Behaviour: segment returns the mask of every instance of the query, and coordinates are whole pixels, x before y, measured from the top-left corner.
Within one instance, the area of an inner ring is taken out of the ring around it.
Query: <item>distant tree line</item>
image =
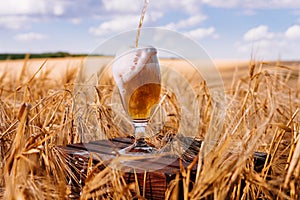
[[[88,56],[88,54],[71,54],[67,52],[55,52],[53,53],[34,53],[30,54],[22,53],[6,53],[0,54],[0,60],[14,60],[18,59],[33,58],[55,58],[72,57],[81,57]],[[92,55],[95,56],[102,56],[100,55]]]

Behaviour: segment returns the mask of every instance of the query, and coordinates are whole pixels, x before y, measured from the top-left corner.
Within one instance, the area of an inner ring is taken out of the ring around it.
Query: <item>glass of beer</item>
[[[134,144],[120,151],[122,153],[152,153],[156,151],[156,149],[147,143],[145,139],[149,134],[147,133],[148,129],[147,126],[152,113],[159,101],[161,89],[161,77],[160,68],[157,57],[157,50],[153,47],[150,46],[144,47],[133,48],[120,55],[115,58],[112,69],[114,79],[118,88],[123,107],[126,112],[130,117],[135,130],[134,136],[135,140]]]

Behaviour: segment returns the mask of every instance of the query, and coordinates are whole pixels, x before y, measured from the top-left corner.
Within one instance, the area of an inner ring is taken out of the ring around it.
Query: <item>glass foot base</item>
[[[157,152],[157,150],[156,148],[151,146],[144,141],[144,139],[139,139],[141,140],[138,140],[133,144],[125,148],[120,150],[119,153],[122,154],[152,154]]]

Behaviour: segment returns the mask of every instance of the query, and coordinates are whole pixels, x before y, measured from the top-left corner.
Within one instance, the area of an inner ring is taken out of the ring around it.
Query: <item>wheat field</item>
[[[198,155],[198,172],[192,190],[185,193],[184,199],[300,199],[300,118],[299,114],[300,100],[300,64],[296,62],[263,62],[251,60],[240,62],[216,62],[224,82],[224,88],[226,100],[224,119],[218,141],[204,157],[201,151]],[[85,58],[65,58],[63,59],[3,61],[0,64],[0,175],[0,195],[2,199],[12,200],[17,199],[68,199],[70,191],[66,175],[67,166],[61,164],[62,157],[57,150],[57,146],[80,142],[81,138],[77,128],[74,110],[74,82]],[[122,172],[107,168],[86,181],[90,187],[84,187],[82,192],[81,199],[144,199],[142,195],[134,196],[138,193],[135,185],[127,185],[122,179]],[[197,80],[197,95],[200,109],[199,114],[200,129],[196,130],[197,137],[204,139],[210,138],[216,127],[212,127],[212,121],[214,101],[204,80]],[[99,123],[109,139],[125,135],[113,128],[113,117],[110,113],[111,109],[98,98],[95,102],[97,111],[103,113]],[[268,153],[267,160],[261,172],[255,171],[253,157],[255,151]],[[189,180],[187,169],[181,169],[183,181]],[[160,61],[176,66],[181,66],[174,60]],[[172,194],[175,182],[168,187],[166,194]],[[170,126],[177,127],[176,119],[168,121]],[[99,86],[98,91],[104,93],[108,91]],[[107,63],[107,59],[103,57],[103,65]],[[91,188],[95,182],[97,187]],[[182,87],[179,83],[176,87]],[[183,73],[192,73],[188,71]]]

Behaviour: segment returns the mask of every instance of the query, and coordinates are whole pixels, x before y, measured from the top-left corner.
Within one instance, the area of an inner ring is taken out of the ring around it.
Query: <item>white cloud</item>
[[[200,28],[186,32],[187,33],[183,33],[187,36],[189,36],[195,39],[199,40],[204,38],[209,37],[215,38],[215,39],[219,37],[217,33],[216,34],[215,29],[214,27],[211,27],[207,28]]]
[[[148,18],[152,21],[156,21],[163,17],[164,16],[164,12],[162,11],[157,11],[153,10],[155,11],[149,10],[148,11],[146,14]]]
[[[290,27],[289,27],[285,33],[286,38],[289,39],[293,40],[296,39],[300,39],[300,25],[294,25]]]
[[[143,2],[144,1],[128,0],[102,0],[103,5],[105,9],[106,10],[111,12],[126,13],[136,13],[140,11],[141,10],[141,6]]]
[[[256,15],[256,11],[255,11],[252,9],[246,9],[244,10],[243,10],[239,12],[238,13],[242,15],[248,16],[252,16]]]
[[[167,12],[165,11],[176,11],[185,13],[191,15],[197,14],[200,12],[201,4],[202,4],[201,1],[197,0],[164,0],[157,3],[154,2],[156,1],[150,1],[150,2],[149,6],[151,10],[155,10]]]
[[[186,13],[194,14],[199,13],[199,8],[201,4],[199,1],[200,0],[180,0],[182,1],[175,0],[175,5],[177,4],[179,7],[180,8],[186,11]]]
[[[48,37],[47,35],[33,32],[29,32],[27,33],[19,34],[15,36],[15,40],[22,41],[27,41],[42,40],[47,39]]]
[[[25,27],[30,27],[32,22],[44,20],[46,18],[50,18],[54,16],[62,16],[67,14],[66,10],[72,8],[72,4],[67,0],[63,1],[53,0],[52,1],[48,0],[11,0],[7,1],[0,1],[0,28],[11,29],[21,29]]]
[[[53,9],[53,14],[56,16],[60,16],[64,14],[65,10],[64,6],[61,4],[54,4]]]
[[[252,29],[251,29],[245,33],[242,41],[238,41],[235,45],[238,52],[242,53],[246,53],[250,56],[251,54],[260,56],[264,59],[274,59],[274,56],[279,56],[277,57],[283,56],[287,58],[297,55],[299,43],[295,42],[291,43],[291,39],[292,40],[300,39],[300,25],[295,25],[288,28],[284,31],[274,32],[270,32],[267,26],[261,25],[257,27]],[[285,53],[285,55],[282,54]]]
[[[11,0],[7,1],[0,1],[0,16],[8,16],[6,15],[15,16],[33,16],[31,17],[43,15],[56,16],[60,16],[64,14],[66,14],[66,10],[69,9],[70,10],[75,8],[76,6],[80,8],[85,8],[79,4],[81,4],[81,1],[75,0],[74,1],[66,0],[62,1],[58,0]],[[91,6],[93,5],[88,5]],[[83,13],[78,13],[81,14]]]
[[[37,14],[41,14],[45,13],[47,9],[47,5],[45,0],[21,0],[23,1],[17,0],[11,0],[7,1],[0,1],[0,11],[1,15],[18,15]]]
[[[220,0],[202,0],[203,3],[209,5],[217,7],[234,7],[238,5],[239,0],[226,0],[228,1]]]
[[[259,26],[254,28],[253,28],[246,32],[243,37],[245,41],[255,41],[263,39],[273,39],[275,35],[274,33],[270,32],[269,33],[268,26],[262,25]]]
[[[82,20],[83,19],[77,18],[73,18],[70,20],[72,24],[77,24],[75,25],[81,24]]]
[[[70,23],[79,24],[79,20],[72,20],[75,18],[80,18],[82,19],[90,17],[100,16],[99,19],[114,22],[118,21],[120,17],[127,19],[128,15],[140,15],[144,4],[144,0],[136,1],[138,0],[99,0],[101,1],[87,0],[83,4],[81,0],[12,0],[4,1],[0,1],[0,20],[8,16],[14,18],[14,21],[21,21],[25,17],[29,19],[26,23],[29,28],[33,21],[51,20],[52,17],[66,18]],[[150,26],[157,26],[157,24],[162,24],[158,22],[167,12],[176,12],[187,15],[187,19],[174,23],[175,28],[179,27],[191,26],[205,20],[206,16],[202,15],[200,10],[201,6],[201,2],[198,0],[165,0],[158,3],[150,1],[147,10],[145,20],[148,20]],[[16,25],[9,25],[9,23],[3,25],[3,21],[0,28],[15,29],[20,29],[24,27],[17,22]],[[91,27],[90,32],[94,34],[95,32],[100,33],[95,28],[101,28],[101,26],[106,26],[100,24],[99,27]],[[139,21],[137,21],[134,27],[136,27]],[[124,24],[129,24],[125,21],[124,19]],[[119,30],[117,27],[113,30]]]
[[[104,36],[107,34],[111,34],[128,29],[137,28],[140,17],[141,12],[144,5],[144,0],[139,1],[135,0],[102,0],[102,6],[106,14],[105,17],[107,20],[96,27],[90,27],[89,32],[94,35],[100,36]],[[198,0],[165,0],[157,3],[150,1],[149,5],[148,5],[143,27],[145,27],[148,25],[152,26],[152,25],[156,26],[160,23],[159,20],[169,11],[173,12],[177,12],[188,15],[186,19],[180,20],[177,22],[169,22],[165,25],[160,25],[170,29],[177,30],[181,29],[186,30],[192,28],[205,20],[206,18],[199,9],[200,9],[201,5]]]
[[[279,56],[281,52],[285,47],[286,43],[283,41],[277,41],[265,39],[260,39],[262,40],[253,41],[255,42],[241,43],[239,42],[235,45],[238,51],[239,52],[243,53],[247,53],[250,59],[250,55],[254,56],[254,59],[265,59],[274,58],[274,56]],[[260,56],[260,58],[256,57],[259,56]]]
[[[199,15],[193,15],[186,19],[180,20],[179,22],[175,23],[173,23],[173,22],[166,25],[165,27],[169,29],[177,30],[179,29],[191,27],[199,24],[205,20],[206,20],[207,17],[201,14],[197,14]]]
[[[128,15],[120,17],[101,23],[98,27],[91,27],[89,30],[90,33],[94,35],[101,36],[117,32],[124,31],[130,29],[137,28],[139,19],[141,17],[138,15]]]
[[[13,21],[21,21],[25,18],[29,19],[26,22],[28,26],[37,21],[50,20],[54,17],[56,18],[58,17],[68,19],[71,23],[71,19],[76,18],[80,18],[88,16],[90,17],[98,13],[102,13],[106,14],[101,6],[101,1],[97,2],[92,0],[88,0],[83,3],[79,0],[12,0],[6,1],[2,0],[4,1],[0,1],[0,21],[4,21],[5,19],[10,18],[15,20]],[[1,28],[12,29],[17,29],[22,28],[25,26],[14,25],[3,25],[3,22]]]
[[[0,29],[10,29],[14,30],[21,29],[28,29],[30,26],[30,19],[28,17],[24,16],[3,16],[1,17],[0,18]]]
[[[220,0],[202,0],[202,3],[212,6],[216,7],[233,8],[243,8],[258,9],[262,8],[266,9],[283,8],[292,8],[290,9],[300,8],[300,1],[294,0],[254,0],[256,1],[250,0],[226,0],[228,1]]]

